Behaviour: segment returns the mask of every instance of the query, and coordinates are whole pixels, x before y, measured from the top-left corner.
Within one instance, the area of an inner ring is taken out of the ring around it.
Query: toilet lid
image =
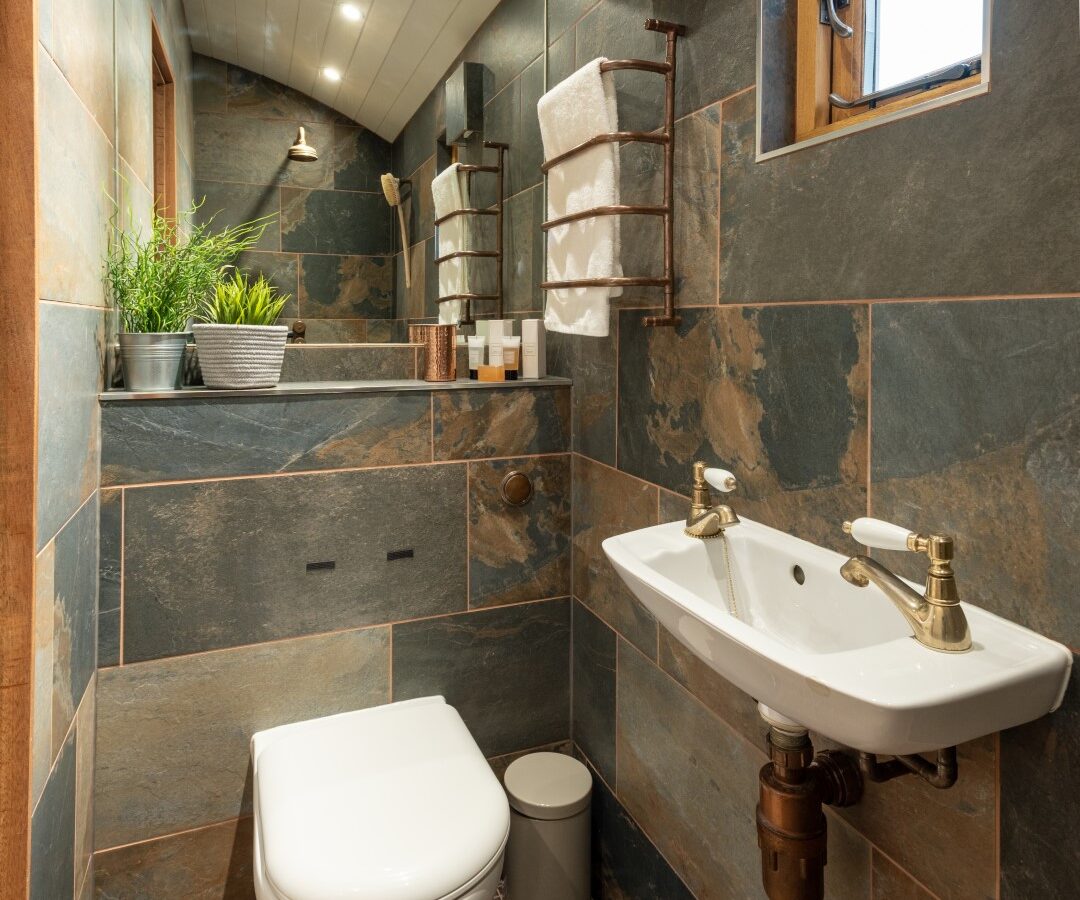
[[[450,894],[479,875],[502,848],[509,828],[509,808],[504,792],[458,713],[438,696],[339,715],[260,732],[253,740],[257,815],[265,874],[277,892],[289,900],[433,900]]]

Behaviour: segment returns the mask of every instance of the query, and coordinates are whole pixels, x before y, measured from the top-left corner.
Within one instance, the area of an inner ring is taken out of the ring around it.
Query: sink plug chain
[[[738,619],[739,615],[736,595],[729,549],[729,543],[725,533],[721,531],[720,536],[722,542],[724,561],[727,577],[729,592],[729,610],[733,617]]]

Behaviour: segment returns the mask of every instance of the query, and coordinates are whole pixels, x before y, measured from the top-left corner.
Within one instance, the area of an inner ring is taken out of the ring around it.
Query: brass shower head
[[[307,162],[318,160],[318,155],[314,147],[310,146],[306,141],[305,129],[302,125],[298,131],[295,143],[288,151],[288,159],[294,161]]]

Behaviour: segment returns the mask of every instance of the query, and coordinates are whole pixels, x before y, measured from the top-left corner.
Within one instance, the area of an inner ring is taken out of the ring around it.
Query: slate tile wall
[[[118,566],[109,538],[119,530],[118,507],[99,493],[100,427],[97,395],[104,382],[106,345],[116,326],[108,311],[100,272],[115,200],[126,222],[146,222],[152,202],[151,18],[155,19],[172,63],[176,84],[178,191],[182,200],[189,195],[192,152],[190,51],[181,0],[39,0],[37,90],[38,146],[38,436],[37,537],[31,798],[31,896],[37,900],[70,900],[93,895],[92,847],[95,691],[99,644],[105,660],[115,653],[119,635]],[[99,535],[104,535],[106,565],[98,582]]]
[[[639,27],[646,16],[682,21],[690,32],[679,48],[675,190],[680,328],[648,330],[640,322],[657,293],[630,289],[613,306],[607,340],[549,335],[549,368],[572,378],[574,744],[599,775],[594,897],[759,896],[753,805],[763,730],[753,702],[711,672],[642,609],[612,572],[599,545],[607,535],[684,516],[690,463],[697,458],[734,468],[741,483],[734,505],[745,515],[838,549],[852,547],[838,527],[844,518],[866,513],[956,535],[967,597],[1080,650],[1073,593],[1080,488],[1077,427],[1080,266],[1072,245],[1080,218],[1080,118],[1068,95],[1079,74],[1075,3],[994,4],[991,94],[763,163],[755,162],[757,0],[689,4],[659,0],[547,0],[546,83],[552,85],[595,56],[659,58],[663,39]],[[1071,897],[1080,856],[1072,840],[1080,700],[1073,685],[1064,709],[1045,720],[961,747],[961,784],[942,793],[904,782],[872,787],[862,805],[830,820],[830,897],[1046,898]],[[489,67],[488,126],[513,141],[536,124],[528,82],[540,4],[505,0],[463,56]],[[542,269],[542,184],[522,171],[516,147],[510,167],[523,190],[508,203],[509,309],[539,309],[535,286]],[[395,172],[408,175],[431,157],[440,125],[440,97],[433,95],[395,143]],[[657,78],[625,72],[616,77],[622,128],[655,127],[662,99]],[[659,156],[653,147],[628,146],[622,160],[624,202],[647,202],[659,186]],[[623,222],[624,269],[655,269],[659,255],[655,223]],[[777,42],[789,35],[783,4],[768,1],[768,33]],[[430,284],[422,285],[409,313],[431,315]],[[770,121],[766,140],[774,143],[791,123]],[[888,559],[914,576],[911,560]]]
[[[97,897],[172,900],[196,896],[252,898],[250,734],[272,725],[431,694],[442,694],[458,708],[487,756],[501,759],[536,747],[566,746],[570,736],[571,540],[570,388],[569,384],[259,398],[104,402],[102,419],[101,618],[98,683],[94,843]],[[498,497],[502,479],[512,470],[532,478],[535,494],[524,507],[509,507]],[[408,549],[412,557],[388,561],[387,552]],[[333,561],[333,570],[307,567]]]
[[[300,318],[307,326],[308,343],[378,343],[404,340],[401,328],[395,328],[395,287],[392,229],[397,228],[381,190],[380,174],[391,169],[391,145],[373,133],[302,93],[232,64],[195,55],[195,193],[207,200],[198,215],[228,225],[273,213],[277,218],[253,249],[238,264],[252,274],[263,274],[292,298],[281,315],[287,325]],[[289,162],[285,157],[300,124],[305,126],[308,141],[319,153],[315,162]]]

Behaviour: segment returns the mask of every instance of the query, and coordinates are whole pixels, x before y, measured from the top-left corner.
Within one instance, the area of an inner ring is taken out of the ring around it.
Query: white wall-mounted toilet
[[[499,883],[511,818],[505,793],[457,711],[440,697],[427,697],[278,727],[254,734],[251,744],[254,774],[254,877],[257,900],[492,900]]]

